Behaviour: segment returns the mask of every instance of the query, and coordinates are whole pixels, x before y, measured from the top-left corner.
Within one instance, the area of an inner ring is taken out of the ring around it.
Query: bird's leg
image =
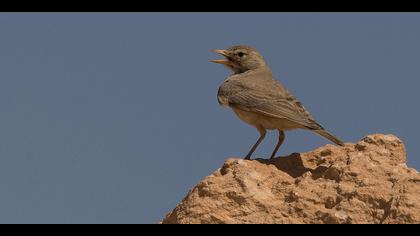
[[[272,155],[271,155],[270,159],[274,159],[277,152],[280,147],[284,141],[285,139],[285,132],[281,130],[279,130],[279,137],[278,142],[274,150],[273,151]]]
[[[253,146],[249,152],[244,159],[249,160],[250,160],[251,156],[258,146],[262,141],[265,137],[266,133],[266,130],[265,129],[261,127],[257,127],[258,130],[260,134],[260,136],[256,143]]]

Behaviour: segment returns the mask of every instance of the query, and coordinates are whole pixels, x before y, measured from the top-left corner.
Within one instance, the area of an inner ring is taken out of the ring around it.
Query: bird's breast
[[[219,96],[219,95],[217,96],[218,102],[221,106],[228,107],[229,105],[228,99],[224,96]]]

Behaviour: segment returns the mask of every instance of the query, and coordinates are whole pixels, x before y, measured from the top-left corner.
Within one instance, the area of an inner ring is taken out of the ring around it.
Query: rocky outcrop
[[[408,168],[406,164],[406,153],[403,143],[394,135],[368,135],[356,144],[346,144],[343,148],[329,144],[308,153],[296,153],[273,160],[244,160],[237,158],[228,159],[221,168],[195,186],[175,209],[166,216],[162,223],[310,223],[420,223],[420,174],[414,169]]]

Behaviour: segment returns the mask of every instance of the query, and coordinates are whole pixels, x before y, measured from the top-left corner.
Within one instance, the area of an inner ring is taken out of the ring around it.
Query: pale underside
[[[305,128],[305,127],[294,122],[290,121],[286,119],[275,118],[268,116],[262,115],[254,112],[246,111],[237,108],[231,107],[235,114],[243,121],[255,127],[262,127],[265,129],[271,130],[275,129],[284,130],[288,130],[300,128]]]

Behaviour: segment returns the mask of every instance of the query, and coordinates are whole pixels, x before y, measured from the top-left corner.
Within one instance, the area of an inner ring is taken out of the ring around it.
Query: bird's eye
[[[239,57],[243,57],[244,55],[244,53],[243,52],[239,52],[238,55]]]

